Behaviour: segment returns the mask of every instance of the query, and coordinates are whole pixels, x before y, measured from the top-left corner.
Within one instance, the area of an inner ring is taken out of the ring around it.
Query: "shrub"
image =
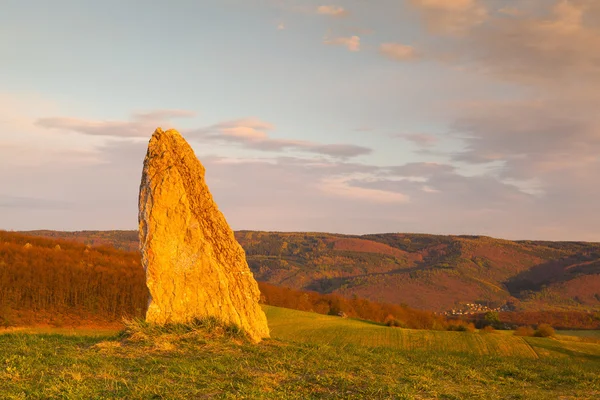
[[[492,324],[495,324],[500,322],[499,316],[498,312],[493,311],[489,311],[485,314],[484,319],[487,321]]]
[[[487,333],[491,333],[495,332],[495,329],[490,325],[486,326],[482,329],[482,332]]]
[[[404,326],[404,324],[400,323],[402,322],[395,319],[392,319],[386,322],[386,324],[387,326],[392,327],[398,327],[403,328]]]
[[[474,332],[475,330],[475,325],[472,323],[467,324],[463,321],[457,321],[448,325],[447,329],[450,331],[470,332]]]
[[[528,326],[520,326],[515,330],[514,335],[519,336],[533,336],[534,334],[534,330],[532,327]]]
[[[553,328],[548,324],[540,324],[536,330],[535,329],[534,336],[537,337],[549,337],[554,336],[555,332]]]

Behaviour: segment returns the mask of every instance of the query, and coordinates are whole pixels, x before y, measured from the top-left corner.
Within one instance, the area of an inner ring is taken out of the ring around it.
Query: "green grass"
[[[583,358],[600,357],[600,345],[592,343],[579,343],[576,338],[558,336],[554,339],[525,338],[513,335],[512,331],[497,331],[493,333],[482,333],[417,330],[392,328],[373,323],[281,308],[265,306],[265,309],[273,337],[285,340],[309,343],[318,343],[336,346],[357,345],[373,347],[387,347],[402,350],[468,354],[473,355],[516,356],[526,358],[535,358],[551,356],[556,357],[566,353]],[[545,345],[552,342],[552,346]]]
[[[600,330],[558,330],[555,332],[559,335],[571,336],[582,337],[596,338],[600,339]]]
[[[386,347],[411,351],[418,350],[479,355],[519,356],[529,358],[537,358],[536,354],[528,343],[521,337],[503,334],[476,334],[468,332],[458,332],[400,329],[361,321],[273,307],[265,308],[270,324],[272,335],[277,338],[302,342],[328,344],[337,346],[351,344],[374,347]]]
[[[2,328],[0,328],[0,334],[4,333],[6,334],[11,333],[34,334],[54,334],[70,336],[99,336],[104,337],[114,335],[118,333],[120,329],[103,327],[99,328],[81,327],[57,327],[45,326],[41,327],[37,326],[35,327]]]
[[[396,329],[368,323],[271,307],[266,307],[273,338],[254,346],[241,333],[214,323],[158,328],[141,323],[130,325],[128,333],[103,336],[15,333],[0,335],[0,399],[108,399],[285,398],[352,398],[441,399],[595,399],[600,396],[600,345],[542,338],[518,338],[508,334],[416,331]],[[519,350],[505,349],[514,344]]]

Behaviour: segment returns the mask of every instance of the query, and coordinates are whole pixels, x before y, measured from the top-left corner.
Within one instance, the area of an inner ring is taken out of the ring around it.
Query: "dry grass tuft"
[[[92,348],[97,349],[101,351],[108,351],[116,349],[114,348],[118,348],[122,347],[120,342],[112,341],[104,341],[96,344],[92,346]]]

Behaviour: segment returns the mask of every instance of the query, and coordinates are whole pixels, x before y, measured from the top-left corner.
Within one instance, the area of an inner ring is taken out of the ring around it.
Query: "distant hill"
[[[18,232],[26,235],[37,236],[62,240],[72,241],[96,247],[101,246],[110,246],[120,250],[139,252],[138,231],[132,231],[115,230],[109,231],[77,231],[71,232],[63,231],[41,230],[34,231],[26,231]]]
[[[378,234],[357,236],[321,233],[292,233],[249,231],[238,231],[235,236],[246,251],[249,264],[257,280],[291,288],[338,294],[348,297],[357,296],[380,302],[403,304],[416,308],[440,311],[455,309],[458,313],[473,308],[475,303],[491,309],[511,307],[520,310],[600,310],[600,243],[529,241],[511,241],[479,236],[450,236],[415,234]],[[108,245],[125,250],[137,250],[137,231],[86,231],[78,232],[32,231],[25,234],[72,240],[93,246]]]
[[[144,318],[149,297],[139,253],[121,250],[108,246],[93,246],[76,242],[0,230],[0,328],[34,325],[103,327],[120,325],[122,317]],[[334,294],[323,294],[277,287],[260,281],[261,303],[332,315],[357,318],[417,329],[451,329],[462,325],[454,321],[450,322],[445,318],[430,311],[416,310],[405,306],[378,303],[359,298],[350,299]],[[114,235],[124,238],[128,235]],[[79,235],[69,235],[81,239]],[[99,234],[101,238],[107,234]]]

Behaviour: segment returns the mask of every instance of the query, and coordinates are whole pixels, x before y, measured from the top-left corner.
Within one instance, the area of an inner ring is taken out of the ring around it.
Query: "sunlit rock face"
[[[144,163],[139,198],[139,228],[142,262],[146,272],[146,279],[150,294],[146,320],[158,324],[184,322],[203,317],[215,317],[226,323],[233,323],[245,330],[255,342],[270,336],[266,318],[258,303],[260,294],[257,284],[247,264],[244,251],[234,237],[233,232],[213,200],[205,181],[205,169],[183,137],[175,130],[162,131],[159,127],[152,136]]]

